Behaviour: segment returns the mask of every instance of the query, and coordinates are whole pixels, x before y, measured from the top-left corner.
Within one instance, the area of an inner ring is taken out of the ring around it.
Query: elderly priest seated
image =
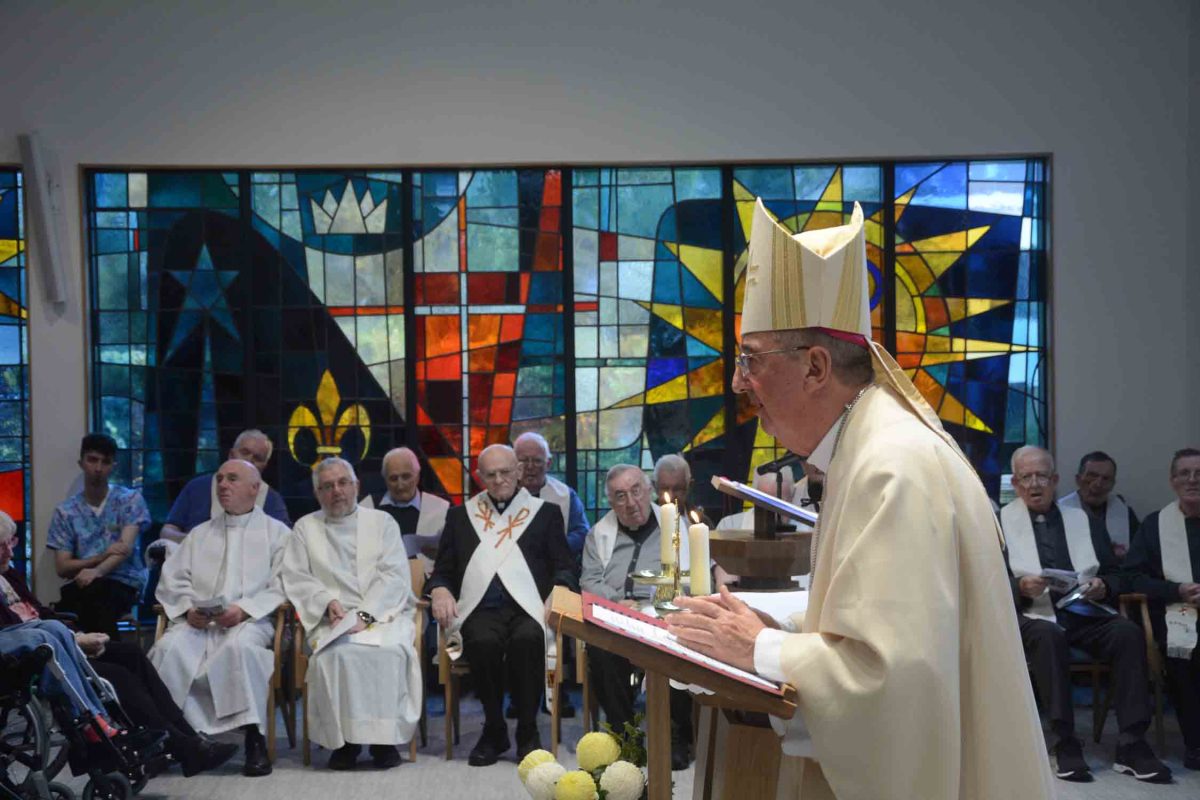
[[[483,730],[468,759],[471,766],[492,765],[510,746],[502,704],[506,675],[512,675],[513,705],[517,715],[517,760],[540,747],[536,716],[545,675],[546,601],[555,583],[574,588],[573,563],[564,532],[563,515],[555,504],[531,496],[520,484],[520,465],[512,448],[497,443],[484,449],[478,459],[478,474],[486,489],[450,511],[429,583],[433,615],[447,635],[451,657],[465,656],[485,715]]]
[[[1186,749],[1183,765],[1192,770],[1200,770],[1200,647],[1196,646],[1200,626],[1197,622],[1197,610],[1200,606],[1200,449],[1186,448],[1175,452],[1170,465],[1170,484],[1177,498],[1162,509],[1147,516],[1134,536],[1126,562],[1133,590],[1148,596],[1152,602],[1152,623],[1159,646],[1165,650],[1167,678]]]
[[[265,737],[269,683],[273,670],[271,613],[284,601],[280,574],[283,551],[290,530],[254,505],[261,484],[257,469],[247,461],[229,460],[215,473],[220,511],[212,520],[199,524],[165,562],[156,595],[171,623],[166,633],[150,652],[149,657],[191,725],[207,735],[243,728],[246,757],[242,773],[251,777],[271,774]]]
[[[1059,779],[1090,782],[1091,775],[1073,731],[1069,647],[1077,647],[1110,665],[1115,685],[1115,702],[1119,733],[1113,769],[1147,782],[1169,782],[1171,770],[1156,758],[1143,736],[1151,720],[1144,635],[1137,625],[1111,609],[1125,582],[1102,521],[1075,507],[1056,504],[1054,497],[1059,478],[1050,452],[1028,445],[1012,454],[1012,483],[1018,497],[1000,511],[1020,614],[1019,625],[1030,668],[1047,708],[1057,740],[1055,751]],[[1086,592],[1074,600],[1050,589],[1046,570],[1059,570],[1078,575]]]
[[[368,745],[375,766],[384,769],[401,763],[396,745],[410,740],[420,716],[422,696],[420,665],[413,645],[415,604],[404,542],[394,518],[383,512],[357,506],[358,480],[351,464],[340,458],[329,458],[314,466],[313,483],[321,509],[298,520],[285,552],[283,577],[287,597],[296,608],[312,651],[307,676],[312,741],[333,751],[328,763],[331,770],[353,769],[364,743]]]
[[[651,482],[639,467],[620,463],[609,470],[605,480],[606,493],[611,509],[588,534],[583,554],[581,589],[637,609],[652,602],[654,587],[634,584],[630,573],[642,570],[659,571],[661,536],[658,507],[651,503]],[[626,659],[595,647],[588,647],[589,677],[601,708],[614,731],[621,732],[625,723],[632,722],[640,679],[634,680],[635,667]],[[687,769],[692,738],[691,701],[686,691],[671,689],[672,769]]]

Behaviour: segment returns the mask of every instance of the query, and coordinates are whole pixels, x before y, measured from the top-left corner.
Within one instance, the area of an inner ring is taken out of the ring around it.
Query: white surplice
[[[265,732],[269,682],[273,672],[271,613],[283,602],[281,568],[284,545],[291,533],[286,526],[255,508],[251,513],[235,516],[222,513],[193,529],[164,564],[155,596],[171,621],[168,630],[148,655],[191,726],[211,735],[253,723]],[[199,630],[187,624],[185,617],[194,604],[219,598],[239,606],[251,618],[231,628],[211,627]]]
[[[298,520],[284,558],[284,584],[287,595],[299,614],[310,648],[321,647],[310,659],[307,676],[311,740],[332,750],[346,744],[399,744],[411,740],[420,715],[422,692],[420,665],[413,645],[415,600],[411,588],[409,565],[399,527],[388,513],[360,507],[346,517],[330,518],[321,510]],[[332,629],[325,610],[335,598],[350,615],[363,610],[377,621],[366,630],[325,642]]]

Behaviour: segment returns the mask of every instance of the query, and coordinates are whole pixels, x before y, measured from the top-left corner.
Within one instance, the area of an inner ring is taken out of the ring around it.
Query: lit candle
[[[676,521],[678,512],[668,493],[663,493],[663,503],[660,507],[660,560],[664,568],[675,564],[673,541],[673,537],[676,525]]]
[[[707,525],[701,522],[698,513],[692,510],[691,517],[693,522],[688,529],[688,540],[690,555],[690,595],[695,596],[704,596],[712,593],[709,548],[709,539],[710,531]]]

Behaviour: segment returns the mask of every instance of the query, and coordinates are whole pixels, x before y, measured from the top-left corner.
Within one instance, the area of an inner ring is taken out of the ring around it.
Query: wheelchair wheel
[[[92,778],[85,787],[82,796],[82,800],[130,800],[133,795],[132,788],[127,778],[119,773],[113,773]]]
[[[70,788],[60,783],[50,783],[48,787],[49,789],[49,795],[52,800],[76,800],[76,796]]]
[[[6,781],[13,786],[22,786],[33,772],[45,772],[50,748],[50,731],[40,705],[35,701],[0,710],[0,737],[5,755]]]

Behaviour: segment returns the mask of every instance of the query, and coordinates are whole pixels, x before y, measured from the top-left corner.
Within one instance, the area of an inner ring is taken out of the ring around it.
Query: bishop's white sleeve
[[[783,630],[768,628],[763,628],[756,637],[754,651],[754,664],[755,672],[765,678],[779,682],[785,681],[782,665],[782,653],[783,643],[790,634]]]

